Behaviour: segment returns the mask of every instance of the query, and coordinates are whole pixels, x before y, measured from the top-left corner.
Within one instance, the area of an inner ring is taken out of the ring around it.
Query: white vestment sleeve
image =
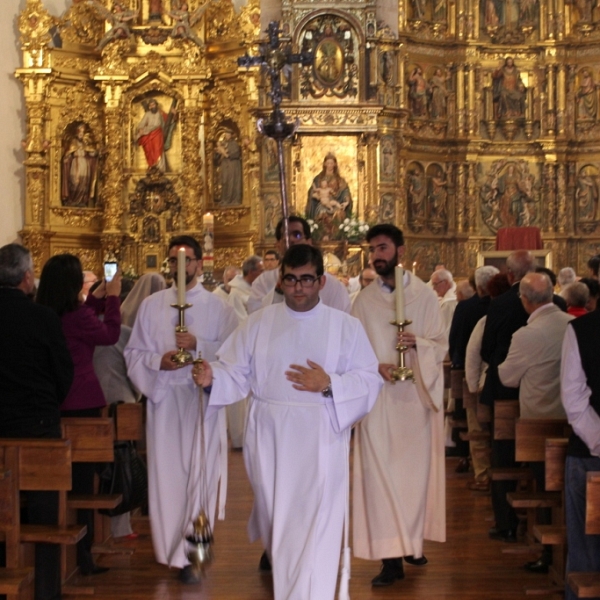
[[[561,364],[561,397],[568,420],[574,431],[588,447],[592,455],[600,457],[600,417],[590,404],[591,390],[587,384],[587,378],[581,364],[579,348],[573,327],[568,326],[563,342]]]

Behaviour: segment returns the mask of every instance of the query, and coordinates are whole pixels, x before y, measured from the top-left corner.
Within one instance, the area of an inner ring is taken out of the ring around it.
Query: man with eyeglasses
[[[278,284],[279,270],[266,270],[252,283],[252,289],[248,303],[248,312],[252,313],[268,305],[283,302],[283,292]],[[349,313],[351,304],[348,292],[342,283],[333,275],[325,272],[320,297],[324,304],[343,311]],[[301,244],[312,245],[310,226],[304,218],[292,214],[288,219],[288,238],[290,247]],[[284,237],[284,223],[282,218],[277,224],[275,233],[277,242],[277,248],[282,255],[286,250],[286,243]]]
[[[425,565],[427,561],[423,554],[423,539],[445,542],[445,492],[443,416],[443,373],[442,364],[447,348],[447,339],[436,296],[425,284],[408,270],[404,270],[405,319],[411,321],[401,333],[390,323],[396,320],[395,267],[403,261],[405,248],[402,231],[392,224],[378,224],[367,232],[370,262],[379,276],[375,282],[363,290],[354,302],[352,314],[361,321],[377,356],[384,385],[373,410],[358,424],[355,431],[353,505],[354,555],[360,558],[383,561],[381,572],[371,581],[374,587],[387,586],[404,577],[403,560],[412,565]],[[392,372],[398,364],[397,344],[406,345],[405,364],[414,371],[414,381],[393,381]]]
[[[207,416],[250,393],[251,398],[244,447],[244,458],[255,499],[248,529],[251,541],[261,539],[272,565],[275,598],[296,598],[304,600],[334,600],[344,524],[348,525],[349,468],[348,461],[350,428],[371,409],[382,383],[376,359],[363,328],[358,321],[345,313],[327,306],[320,300],[320,293],[325,286],[322,254],[309,244],[291,246],[283,257],[279,283],[285,300],[247,317],[218,353],[218,361],[197,366],[193,372],[194,382],[205,387],[212,385]],[[344,543],[344,566],[341,586],[348,587],[349,549]]]
[[[280,257],[279,253],[275,250],[268,250],[264,253],[264,257],[263,259],[265,267],[265,270],[274,270],[278,269],[279,265]]]
[[[141,304],[125,354],[129,377],[147,398],[147,428],[150,519],[156,562],[179,568],[179,577],[183,583],[198,583],[199,579],[186,556],[183,529],[192,525],[185,520],[195,507],[188,506],[193,500],[187,494],[199,474],[191,471],[192,455],[199,417],[199,393],[190,376],[191,363],[182,366],[172,360],[178,348],[184,348],[194,355],[199,351],[206,360],[213,360],[217,350],[238,324],[234,309],[202,287],[197,278],[202,271],[202,250],[196,239],[184,235],[172,239],[169,245],[168,262],[174,281],[173,287],[151,295]],[[209,505],[205,509],[210,521],[214,524],[218,491],[222,464],[226,466],[226,461],[220,458],[227,452],[225,412],[205,420],[204,432],[207,440],[206,462]],[[179,312],[171,306],[177,303],[177,288],[180,284],[186,287],[186,302],[192,305],[185,313],[186,333],[175,333]],[[184,282],[177,281],[177,256],[179,248],[184,248],[186,256],[186,277]],[[224,493],[220,494],[219,516],[223,513]]]

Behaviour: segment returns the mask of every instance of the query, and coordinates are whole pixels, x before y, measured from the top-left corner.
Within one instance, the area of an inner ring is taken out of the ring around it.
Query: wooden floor
[[[430,563],[423,567],[405,566],[405,579],[387,588],[372,589],[369,580],[380,571],[377,563],[356,559],[352,559],[352,578],[350,582],[350,595],[353,600],[400,598],[404,600],[429,599],[505,600],[525,597],[524,588],[545,585],[546,576],[524,572],[522,564],[532,558],[528,555],[502,554],[501,550],[506,544],[488,539],[487,531],[491,524],[490,497],[467,489],[467,476],[453,473],[457,460],[448,458],[447,463],[447,497],[448,541],[444,544],[426,542],[425,553]],[[137,599],[166,600],[190,599],[199,600],[267,600],[273,598],[270,578],[259,573],[257,567],[262,550],[259,544],[249,545],[246,534],[246,524],[251,508],[251,491],[246,478],[241,452],[230,452],[230,473],[226,521],[217,523],[215,530],[215,560],[202,584],[186,587],[177,581],[176,572],[154,562],[148,521],[142,517],[134,521],[134,527],[140,534],[139,539],[132,542],[114,544],[115,549],[127,547],[136,550],[131,554],[104,554],[97,557],[98,564],[110,567],[110,571],[101,575],[76,579],[75,585],[95,586],[95,600],[133,600]],[[68,596],[80,600],[90,599],[89,595]]]

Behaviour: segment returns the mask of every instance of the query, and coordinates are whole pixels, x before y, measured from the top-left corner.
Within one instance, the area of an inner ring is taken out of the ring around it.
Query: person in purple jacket
[[[121,319],[119,295],[121,290],[121,276],[118,272],[110,282],[103,281],[101,285],[82,302],[83,272],[79,258],[70,254],[55,255],[47,261],[42,270],[36,301],[54,310],[60,317],[64,334],[74,365],[74,379],[68,394],[60,407],[62,417],[100,417],[101,409],[107,404],[93,367],[93,356],[96,345],[113,345],[119,340]],[[77,523],[87,526],[87,533],[77,545],[77,563],[83,575],[99,574],[109,569],[95,565],[91,552],[94,535],[92,510],[78,510]],[[74,463],[72,471],[73,479],[72,491],[78,494],[92,494],[95,463]],[[104,311],[104,321],[98,320],[97,313]]]

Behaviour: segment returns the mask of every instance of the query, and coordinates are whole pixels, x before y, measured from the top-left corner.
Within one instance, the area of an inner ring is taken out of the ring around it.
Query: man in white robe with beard
[[[290,247],[283,258],[280,282],[285,301],[248,316],[218,352],[219,361],[195,367],[195,381],[206,388],[212,384],[208,414],[251,393],[244,449],[245,464],[254,494],[254,505],[248,528],[251,540],[261,539],[271,560],[275,600],[332,600],[335,592],[344,522],[348,523],[350,427],[371,410],[382,384],[376,357],[358,320],[319,301],[319,294],[324,285],[322,254],[311,246],[303,244]],[[345,544],[341,589],[347,591],[350,555]]]
[[[443,425],[443,375],[442,362],[447,350],[447,340],[435,294],[408,270],[404,271],[405,319],[412,321],[401,334],[389,323],[396,320],[394,267],[402,261],[405,249],[402,232],[391,224],[380,224],[371,228],[367,234],[371,264],[379,276],[375,282],[363,290],[354,302],[352,314],[362,322],[378,359],[380,372],[385,382],[374,408],[356,427],[354,460],[353,519],[353,542],[355,555],[360,558],[383,561],[383,568],[371,583],[376,587],[389,585],[404,577],[402,557],[410,564],[422,565],[428,562],[423,554],[423,538],[445,542],[445,469]],[[406,366],[414,370],[414,380],[392,382],[391,373],[398,363],[397,343],[408,347],[405,356]]]
[[[234,310],[213,294],[206,291],[196,278],[202,272],[201,249],[197,241],[189,236],[180,236],[170,241],[168,260],[171,272],[177,280],[177,254],[180,247],[186,250],[186,303],[193,305],[185,311],[185,323],[189,333],[174,333],[178,322],[178,311],[171,306],[177,303],[177,285],[148,297],[140,307],[125,354],[130,379],[147,398],[147,439],[149,486],[149,509],[153,543],[157,562],[181,569],[179,576],[184,583],[198,583],[200,577],[191,567],[185,552],[184,532],[191,533],[192,519],[197,516],[199,509],[200,473],[192,465],[197,464],[200,434],[199,422],[200,394],[190,375],[191,362],[182,367],[171,359],[180,347],[195,355],[199,351],[206,360],[214,359],[218,349],[238,324]],[[223,519],[227,469],[226,425],[224,412],[205,420],[207,505],[203,507],[213,527],[218,493],[220,498],[219,517]]]

